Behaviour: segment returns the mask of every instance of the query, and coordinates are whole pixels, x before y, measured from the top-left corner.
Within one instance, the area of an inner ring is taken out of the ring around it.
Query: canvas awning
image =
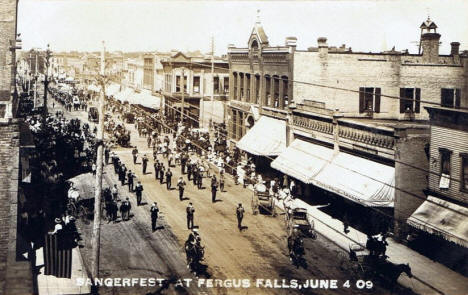
[[[271,167],[280,171],[287,175],[291,176],[307,184],[312,183],[313,178],[332,160],[334,150],[323,146],[310,143],[296,138],[287,149],[282,153],[271,163]]]
[[[336,152],[332,149],[297,139],[280,155],[271,164],[272,167],[307,184],[313,184],[321,188],[332,192],[365,206],[376,207],[393,207],[394,203],[395,185],[395,168],[356,156],[342,152]]]
[[[286,122],[284,121],[265,116],[261,116],[259,120],[255,124],[237,143],[238,148],[252,154],[260,156],[279,156],[286,148]]]
[[[407,223],[416,228],[432,234],[436,234],[441,236],[447,240],[468,248],[468,208],[431,196],[428,196],[427,200],[408,218]]]
[[[130,100],[128,101],[132,104],[139,104],[145,107],[146,107],[158,110],[160,106],[160,98],[152,95],[151,92],[146,91],[142,91],[136,95],[132,96]]]
[[[136,93],[131,88],[127,88],[123,90],[114,95],[115,99],[122,101],[122,102],[129,101],[132,95],[136,95]]]

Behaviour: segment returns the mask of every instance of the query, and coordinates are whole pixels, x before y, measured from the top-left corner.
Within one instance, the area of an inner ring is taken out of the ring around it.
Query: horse
[[[303,241],[303,238],[299,236],[294,236],[292,235],[288,237],[288,247],[290,259],[294,265],[298,268],[302,265],[305,269],[307,266],[306,260],[303,257],[305,253]]]
[[[375,276],[380,278],[387,283],[389,288],[393,289],[401,273],[406,273],[410,279],[412,276],[411,268],[408,263],[404,264],[396,264],[391,262],[384,258],[380,257],[376,257],[368,256],[368,260],[367,262],[371,267]]]
[[[187,263],[187,268],[188,268],[196,274],[197,274],[200,267],[201,266],[200,261],[202,261],[204,257],[204,247],[201,246],[198,241],[195,241],[187,240],[185,244],[185,248]]]

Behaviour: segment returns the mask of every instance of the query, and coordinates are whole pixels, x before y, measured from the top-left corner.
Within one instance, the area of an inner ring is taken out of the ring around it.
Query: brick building
[[[15,77],[16,69],[16,58],[15,53],[17,32],[16,30],[17,0],[0,0],[0,114],[0,230],[0,294],[10,295],[15,294],[33,294],[32,274],[30,263],[22,257],[20,249],[22,245],[21,234],[18,229],[18,213],[20,209],[19,195],[20,143],[20,133],[21,120],[15,119],[17,101]]]
[[[259,109],[263,108],[276,112],[281,117],[287,113],[287,107],[291,103],[292,91],[292,85],[291,81],[293,72],[293,56],[296,46],[296,37],[287,37],[284,46],[271,46],[261,23],[257,20],[247,42],[247,47],[238,48],[230,45],[228,49],[229,69],[229,83],[230,87],[229,102],[227,107],[228,137],[232,140],[236,141],[240,140],[259,118]]]
[[[179,121],[182,98],[182,91],[184,94],[184,113],[190,117],[186,120],[193,126],[199,126],[198,120],[206,121],[206,117],[210,117],[222,121],[224,117],[223,103],[227,98],[229,91],[229,73],[227,60],[215,56],[213,60],[214,66],[214,76],[211,72],[211,56],[203,54],[199,52],[190,52],[186,53],[178,52],[174,52],[170,58],[167,58],[162,61],[164,76],[164,85],[162,89],[162,93],[165,101],[165,107],[164,111],[168,118]],[[206,102],[212,99],[220,106],[212,111],[206,107],[204,108]]]

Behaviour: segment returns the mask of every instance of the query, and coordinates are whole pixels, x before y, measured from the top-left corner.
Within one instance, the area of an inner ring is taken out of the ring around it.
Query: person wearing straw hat
[[[159,209],[157,205],[157,202],[154,202],[150,209],[151,219],[152,231],[154,232],[156,229],[156,224],[159,212]]]

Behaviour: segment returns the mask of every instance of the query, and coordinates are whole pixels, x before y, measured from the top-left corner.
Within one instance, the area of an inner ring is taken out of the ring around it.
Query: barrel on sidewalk
[[[46,234],[45,237],[45,243],[43,248],[44,254],[45,275],[52,275],[61,278],[71,278],[72,262],[72,248],[68,245],[66,237],[60,234]]]

